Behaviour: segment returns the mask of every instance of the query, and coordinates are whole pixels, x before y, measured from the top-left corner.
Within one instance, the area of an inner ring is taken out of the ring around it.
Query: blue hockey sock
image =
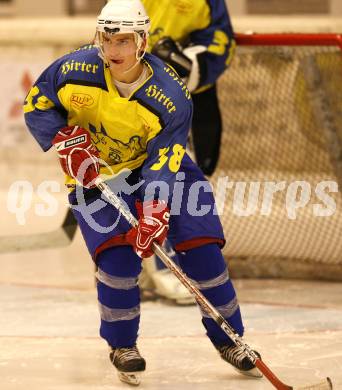
[[[141,271],[141,260],[133,251],[131,247],[125,246],[120,246],[108,249],[98,255],[97,262],[98,268],[97,277],[98,281],[97,286],[99,306],[101,318],[100,334],[108,343],[111,347],[126,347],[133,346],[136,342],[138,334],[140,315],[140,294],[138,284],[138,276]]]
[[[220,249],[217,244],[208,244],[179,254],[179,260],[181,267],[186,274],[193,280],[195,284],[209,301],[220,313],[234,329],[238,334],[242,336],[244,330],[240,311],[234,287],[229,277],[228,270]],[[207,335],[215,346],[234,344],[231,340],[208,314],[202,310],[202,321],[207,331]]]

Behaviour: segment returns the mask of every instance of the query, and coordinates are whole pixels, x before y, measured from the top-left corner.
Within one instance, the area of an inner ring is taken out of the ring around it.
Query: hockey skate
[[[145,360],[140,354],[135,344],[133,347],[123,348],[116,348],[110,347],[110,352],[109,356],[111,361],[117,370],[119,379],[123,382],[137,387],[140,383],[140,377],[141,373],[145,370],[146,364]]]
[[[151,285],[157,297],[161,297],[174,302],[180,305],[190,305],[195,304],[195,300],[192,295],[173,274],[168,268],[159,269],[157,263],[158,261],[155,255],[151,259],[146,259],[143,263],[143,279],[140,275],[139,285],[143,288],[142,282],[144,282],[145,287],[148,280],[152,281]],[[172,259],[177,263],[176,254],[169,242],[166,241],[163,248]]]
[[[160,296],[168,299],[175,302],[180,305],[190,305],[195,303],[195,299],[181,283],[172,273],[169,269],[163,269],[155,272],[151,275],[156,289],[156,293]]]
[[[242,350],[238,347],[233,345],[234,346],[223,345],[225,346],[215,346],[223,360],[231,364],[234,368],[236,370],[243,375],[257,378],[261,378],[263,375],[258,369],[246,356]],[[254,351],[259,357],[261,356],[258,352]]]

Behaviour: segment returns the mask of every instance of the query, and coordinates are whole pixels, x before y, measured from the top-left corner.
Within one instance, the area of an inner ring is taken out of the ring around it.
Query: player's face
[[[103,34],[103,50],[106,58],[110,65],[110,69],[116,73],[124,72],[128,70],[135,65],[136,61],[136,57],[137,45],[135,39],[134,33],[129,33],[127,34],[117,34],[113,35],[109,34]]]

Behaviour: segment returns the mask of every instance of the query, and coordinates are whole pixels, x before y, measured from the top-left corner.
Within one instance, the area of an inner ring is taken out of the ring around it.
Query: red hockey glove
[[[154,200],[143,203],[139,201],[136,201],[136,206],[138,214],[138,220],[139,222],[137,226],[128,231],[126,235],[127,242],[132,245],[134,250],[140,257],[145,258],[152,256],[153,252],[152,247],[154,241],[161,246],[166,238],[169,226],[168,224],[170,216],[169,210],[165,202],[158,201]]]
[[[56,148],[63,171],[70,176],[76,179],[78,183],[87,188],[92,187],[91,182],[99,175],[99,160],[98,162],[99,153],[91,141],[90,135],[88,131],[78,126],[69,126],[60,130],[54,138],[52,142]]]

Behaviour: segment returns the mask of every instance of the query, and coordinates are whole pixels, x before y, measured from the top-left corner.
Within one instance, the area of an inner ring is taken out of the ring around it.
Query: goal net
[[[231,265],[232,274],[236,276],[263,277],[319,278],[333,280],[342,280],[342,206],[340,189],[342,177],[342,37],[334,34],[254,34],[248,35],[238,34],[236,54],[229,68],[218,82],[220,104],[223,120],[223,130],[221,152],[218,169],[211,179],[215,192],[227,240],[224,253]]]

